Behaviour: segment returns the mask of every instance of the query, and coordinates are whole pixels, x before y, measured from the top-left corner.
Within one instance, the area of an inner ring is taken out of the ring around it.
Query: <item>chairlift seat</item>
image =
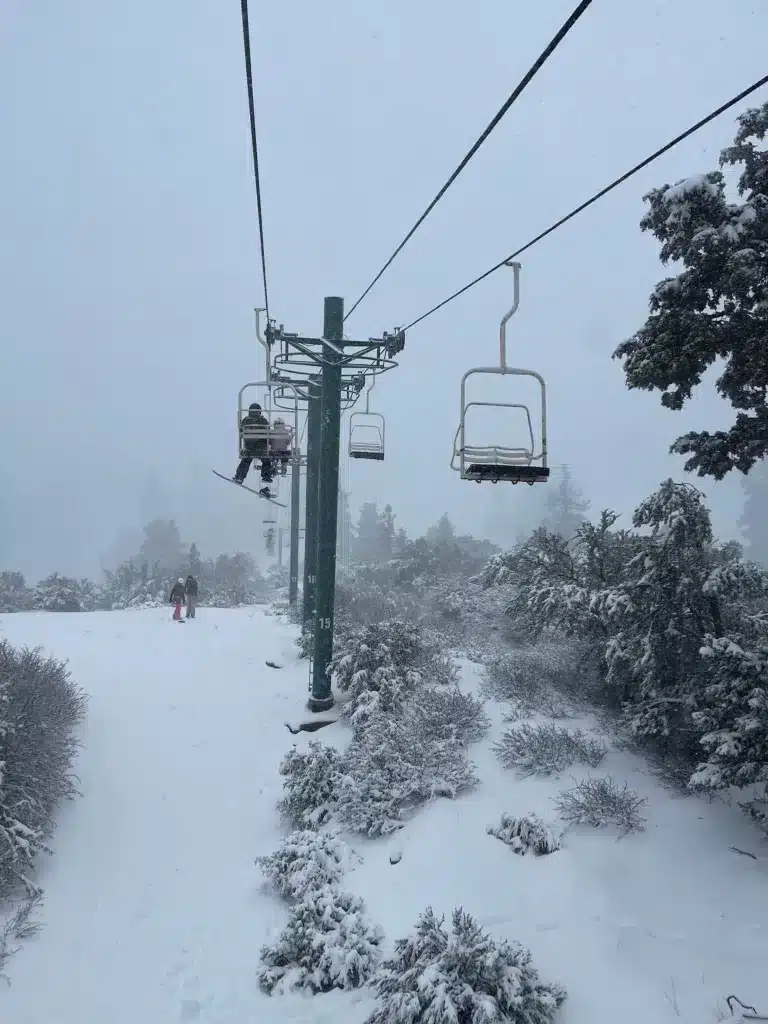
[[[351,440],[349,448],[349,454],[350,458],[366,459],[380,461],[384,460],[385,455],[380,442],[367,442],[356,440]]]
[[[504,481],[514,484],[524,482],[532,485],[538,482],[546,482],[550,474],[549,467],[526,464],[486,464],[470,463],[465,468],[464,479],[471,480],[476,482],[489,481],[493,482]]]

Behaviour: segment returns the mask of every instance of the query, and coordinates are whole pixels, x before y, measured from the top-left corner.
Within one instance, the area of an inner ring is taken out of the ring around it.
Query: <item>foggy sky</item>
[[[232,472],[236,463],[235,402],[239,385],[259,375],[252,309],[262,301],[239,10],[237,3],[7,0],[0,6],[0,261],[2,340],[0,347],[0,568],[20,568],[34,578],[49,571],[92,573],[120,530],[136,530],[148,508],[177,517],[188,540],[220,550],[259,545],[265,506],[212,477],[211,468]],[[271,312],[289,331],[320,333],[323,295],[343,295],[350,306],[573,7],[573,0],[534,5],[491,0],[470,6],[442,0],[308,3],[253,4],[252,26]],[[657,147],[763,74],[768,9],[754,0],[627,0],[593,5],[347,325],[349,336],[365,338],[409,321],[533,236]],[[509,328],[511,361],[541,371],[549,385],[551,463],[568,463],[596,509],[608,506],[627,513],[667,475],[682,476],[682,460],[666,455],[670,442],[686,429],[717,429],[733,417],[708,383],[683,415],[661,410],[657,394],[629,393],[611,351],[644,322],[651,286],[664,275],[654,238],[641,235],[642,195],[652,187],[716,167],[719,150],[732,140],[737,113],[766,99],[758,92],[523,257],[521,307]],[[387,462],[348,468],[353,503],[391,500],[401,525],[416,534],[447,510],[460,528],[481,533],[490,508],[502,501],[524,516],[530,490],[469,485],[448,470],[463,371],[496,358],[498,321],[510,303],[510,272],[501,271],[409,333],[400,366],[377,383],[375,405],[388,416]],[[742,498],[738,477],[719,485],[693,480],[708,493],[720,534],[733,536]]]

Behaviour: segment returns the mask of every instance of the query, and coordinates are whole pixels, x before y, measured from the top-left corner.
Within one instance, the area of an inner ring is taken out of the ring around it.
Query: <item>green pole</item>
[[[322,412],[320,436],[320,490],[317,529],[315,616],[314,621],[314,656],[309,710],[315,712],[328,710],[334,704],[328,667],[333,651],[334,616],[340,445],[342,368],[340,356],[330,348],[325,348],[322,372]],[[341,348],[343,344],[343,298],[326,296],[324,306],[324,338]]]
[[[317,534],[320,470],[321,434],[321,386],[311,381],[308,388],[307,448],[307,463],[305,505],[305,527],[302,618],[304,629],[310,629],[313,623],[315,601]]]
[[[291,507],[290,530],[289,575],[289,605],[294,608],[297,604],[298,592],[299,529],[300,507],[300,455],[297,447],[292,460],[291,481]]]

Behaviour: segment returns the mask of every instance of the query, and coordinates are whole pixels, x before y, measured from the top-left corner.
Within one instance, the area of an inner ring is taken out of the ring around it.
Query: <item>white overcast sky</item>
[[[239,385],[258,374],[251,310],[262,302],[239,10],[236,1],[1,0],[0,7],[0,432],[0,566],[29,572],[98,572],[99,558],[120,530],[135,530],[149,513],[176,515],[187,537],[207,548],[259,547],[263,507],[212,477],[211,467],[232,473],[236,460],[234,405]],[[251,7],[271,310],[289,331],[319,333],[324,295],[340,294],[351,304],[569,13],[576,0],[455,2],[283,0]],[[597,0],[348,324],[349,336],[366,338],[411,320],[765,72],[768,7],[757,0]],[[651,187],[716,167],[719,150],[731,141],[737,112],[767,99],[765,91],[723,117],[534,249],[523,258],[521,307],[509,328],[512,361],[544,373],[550,388],[551,463],[569,463],[596,510],[607,505],[627,513],[667,475],[682,476],[681,461],[666,455],[671,440],[686,429],[726,425],[731,414],[707,385],[686,414],[664,412],[656,395],[628,393],[611,351],[644,321],[650,289],[664,272],[653,237],[641,235],[642,195]],[[374,395],[388,422],[388,461],[349,469],[353,503],[392,501],[400,523],[416,534],[447,510],[460,528],[482,532],[492,505],[523,518],[532,492],[464,484],[448,470],[461,375],[469,366],[494,362],[499,318],[510,303],[510,272],[502,271],[409,333],[399,368],[381,380]],[[741,501],[740,482],[704,483],[720,532],[733,535]]]

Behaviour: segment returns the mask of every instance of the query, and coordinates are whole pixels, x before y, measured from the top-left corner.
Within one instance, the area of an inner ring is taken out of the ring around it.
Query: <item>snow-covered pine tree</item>
[[[419,918],[414,936],[396,941],[394,954],[383,962],[372,983],[379,996],[379,1004],[365,1024],[550,1024],[566,993],[558,986],[543,982],[532,965],[530,952],[522,946],[504,941],[497,943],[484,933],[477,921],[460,908],[453,911],[451,934],[430,907]]]
[[[259,971],[258,978],[261,988],[270,994],[283,993],[296,989],[314,993],[327,992],[334,988],[351,989],[360,987],[370,979],[379,961],[383,932],[367,920],[363,902],[359,897],[328,886],[322,889],[310,891],[291,911],[287,925],[274,946],[263,946],[261,956],[264,965]]]
[[[768,566],[768,460],[762,459],[742,481],[745,498],[743,510],[739,522],[745,541],[745,553],[748,558],[764,566]]]
[[[83,610],[83,599],[80,581],[72,578],[53,573],[38,583],[33,592],[33,608],[51,612],[79,612]]]
[[[352,741],[344,757],[344,772],[338,793],[337,806],[339,818],[350,830],[372,836],[388,834],[402,827],[403,813],[412,806],[436,796],[453,797],[477,783],[474,768],[462,747],[453,740],[431,740],[421,733],[419,719],[393,712],[372,716],[365,730]]]
[[[550,531],[567,539],[571,538],[585,521],[591,503],[584,497],[582,492],[574,480],[572,472],[568,465],[564,465],[554,474],[555,478],[546,492],[546,512],[543,525]]]
[[[760,640],[750,649],[743,638],[707,636],[701,651],[703,658],[704,689],[692,717],[696,729],[701,734],[700,743],[707,753],[707,760],[699,764],[690,781],[691,789],[714,790],[768,783],[768,640]]]
[[[33,594],[27,586],[25,578],[20,572],[5,571],[0,574],[0,613],[17,612],[28,610],[32,606],[33,600]]]
[[[328,821],[334,812],[339,789],[341,784],[342,756],[336,748],[324,745],[319,740],[312,740],[306,753],[299,752],[295,746],[283,758],[279,771],[284,780],[283,785],[284,797],[278,802],[278,811],[298,829],[318,828]]]
[[[676,484],[670,478],[635,510],[633,526],[651,530],[639,553],[627,567],[625,582],[601,595],[602,608],[616,629],[606,651],[609,685],[615,686],[626,706],[626,720],[634,735],[652,738],[662,749],[672,744],[679,755],[695,757],[699,739],[691,718],[701,699],[702,648],[708,635],[720,639],[737,629],[745,614],[745,601],[759,597],[765,587],[765,574],[757,567],[740,561],[738,546],[716,544],[702,493],[689,484]]]
[[[277,851],[270,855],[257,858],[256,863],[282,896],[291,899],[302,899],[310,892],[330,886],[340,885],[350,861],[350,849],[336,834],[319,832],[311,830],[298,830],[283,839]]]
[[[682,262],[682,272],[657,284],[650,298],[650,314],[644,326],[615,350],[614,357],[622,358],[628,388],[660,391],[663,407],[681,410],[709,367],[721,359],[725,366],[716,383],[717,392],[737,410],[733,426],[727,430],[688,432],[673,443],[672,451],[689,456],[684,468],[719,480],[735,468],[747,473],[768,451],[768,346],[764,344],[768,329],[768,153],[761,145],[768,130],[768,103],[740,115],[734,145],[721,152],[720,166],[741,166],[738,188],[740,201],[728,202],[723,172],[715,171],[656,188],[644,196],[650,207],[640,224],[643,231],[651,231],[661,244],[661,262]]]

